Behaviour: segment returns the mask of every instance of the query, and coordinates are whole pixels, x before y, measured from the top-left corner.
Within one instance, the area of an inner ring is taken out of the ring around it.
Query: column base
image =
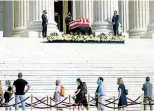
[[[126,32],[122,32],[122,35],[125,36],[126,39],[129,39],[129,33]]]
[[[13,30],[13,37],[25,37],[24,34],[26,27],[18,27],[14,29]]]
[[[152,24],[151,22],[148,26],[148,28],[146,34],[143,36],[141,37],[144,39],[154,39],[154,21]]]
[[[42,32],[32,31],[27,30],[24,32],[24,36],[26,36],[30,38],[39,38],[37,37],[41,38],[42,36]]]
[[[3,38],[3,31],[0,31],[0,38]]]
[[[154,39],[154,32],[150,32],[152,33],[147,33],[143,36],[140,37],[143,39]]]
[[[112,23],[105,21],[96,21],[98,22],[94,22],[92,25],[92,32],[98,33],[102,33],[107,34],[112,33],[113,35],[113,27]]]
[[[147,29],[145,28],[141,28],[143,29],[130,29],[129,32],[129,38],[135,38],[140,39],[141,37],[141,36],[145,35],[145,33]]]
[[[42,21],[34,21],[30,23],[29,23],[26,29],[25,34],[25,35],[29,37],[36,36],[34,37],[38,36],[36,37],[42,37],[41,33],[42,35]],[[47,30],[47,34],[48,36],[52,33],[58,33],[59,31],[57,27],[57,23],[53,21],[49,21]]]

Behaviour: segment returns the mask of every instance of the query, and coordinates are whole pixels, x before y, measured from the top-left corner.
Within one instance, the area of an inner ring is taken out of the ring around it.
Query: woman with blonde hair
[[[6,88],[4,95],[5,103],[7,105],[9,105],[10,100],[13,94],[13,90],[11,86],[11,81],[10,80],[6,80],[5,82]],[[8,109],[6,106],[6,111]],[[10,109],[11,111],[11,106]]]
[[[119,85],[118,90],[119,94],[118,92],[118,106],[119,110],[123,109],[124,111],[124,107],[127,106],[126,92],[125,86],[123,81],[122,78],[118,78],[117,83]]]
[[[3,97],[3,91],[2,82],[0,80],[0,105],[2,105]]]

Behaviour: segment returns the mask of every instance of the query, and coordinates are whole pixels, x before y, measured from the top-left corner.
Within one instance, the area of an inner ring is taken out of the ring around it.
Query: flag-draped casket
[[[89,32],[91,29],[89,19],[85,18],[79,18],[75,20],[74,20],[69,23],[69,30],[72,32],[80,32],[84,34],[85,33],[89,33]]]

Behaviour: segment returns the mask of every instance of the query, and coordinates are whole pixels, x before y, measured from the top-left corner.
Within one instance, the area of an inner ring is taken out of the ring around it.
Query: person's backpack
[[[65,89],[62,85],[61,88],[60,94],[61,96],[65,96]]]
[[[87,94],[87,87],[86,82],[83,82],[83,86],[82,89],[84,94]]]

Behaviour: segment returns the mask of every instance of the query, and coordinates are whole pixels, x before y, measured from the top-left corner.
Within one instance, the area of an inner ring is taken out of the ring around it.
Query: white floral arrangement
[[[53,34],[49,34],[51,35],[47,37],[47,40],[50,42],[123,42],[125,41],[125,37],[124,35],[118,36],[112,36],[112,34],[109,34],[107,35],[103,33],[99,34],[101,35],[95,36],[95,34],[87,35],[78,34],[78,35],[76,34],[72,35],[74,34],[67,35],[61,34],[63,35],[59,35],[56,33],[51,33]]]

